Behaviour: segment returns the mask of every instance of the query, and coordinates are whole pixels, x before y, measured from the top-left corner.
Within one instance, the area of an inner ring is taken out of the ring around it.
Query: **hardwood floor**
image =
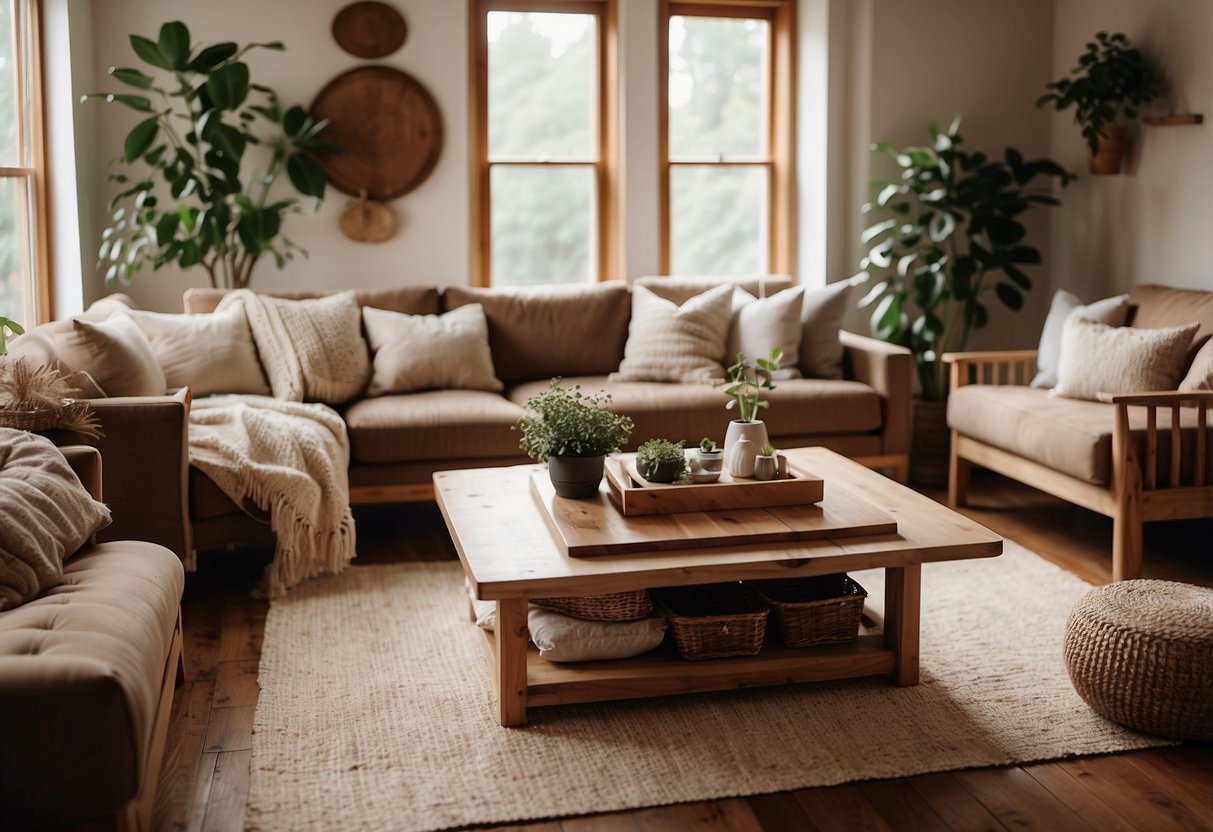
[[[520,832],[655,832],[659,830],[709,830],[716,832],[858,829],[883,830],[1213,830],[1213,744],[1188,743],[1177,747],[1008,767],[958,771],[501,827]],[[199,572],[188,578],[184,601],[186,680],[175,694],[164,772],[156,804],[155,829],[241,830],[249,777],[253,715],[259,691],[255,680],[268,603],[250,598],[248,592],[269,557],[268,549],[204,553]],[[976,472],[967,515],[1095,584],[1110,581],[1111,521],[990,473]],[[427,503],[399,506],[367,506],[358,508],[359,563],[455,558],[437,507]],[[1213,520],[1147,524],[1145,536],[1145,576],[1213,586]]]

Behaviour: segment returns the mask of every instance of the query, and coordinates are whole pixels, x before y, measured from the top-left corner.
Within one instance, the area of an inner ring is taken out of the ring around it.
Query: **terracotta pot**
[[[584,499],[597,495],[603,475],[605,455],[589,457],[575,457],[553,456],[548,459],[549,476],[558,496],[573,499]]]
[[[950,442],[950,433],[946,421],[947,402],[918,398],[913,398],[913,417],[912,444],[910,458],[910,480],[917,485],[938,487],[947,485]]]
[[[1124,128],[1118,127],[1104,127],[1099,134],[1099,153],[1091,154],[1088,145],[1089,171],[1092,175],[1115,175],[1120,173],[1126,144],[1126,132]]]

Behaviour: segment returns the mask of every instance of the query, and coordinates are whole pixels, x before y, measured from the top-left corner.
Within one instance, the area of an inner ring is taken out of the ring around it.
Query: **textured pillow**
[[[61,361],[69,370],[82,370],[88,373],[109,396],[140,396],[165,394],[167,387],[165,376],[146,337],[127,313],[116,313],[101,321],[93,321],[77,318],[72,321],[72,330],[56,333],[55,339]]]
[[[761,300],[739,286],[734,292],[732,303],[732,318],[725,358],[726,365],[732,363],[740,351],[750,358],[766,358],[774,348],[782,349],[781,369],[773,376],[778,379],[798,378],[801,374],[798,367],[799,349],[803,331],[801,320],[804,292],[800,287],[785,290]]]
[[[1175,389],[1193,336],[1199,328],[1198,323],[1164,329],[1143,329],[1111,326],[1071,315],[1064,323],[1058,369],[1059,380],[1050,395],[1089,400],[1103,400],[1112,395]]]
[[[0,610],[10,609],[28,601],[62,580],[64,560],[82,546],[98,529],[110,523],[110,511],[102,504],[93,500],[59,450],[45,437],[22,431],[0,428],[0,550]]]
[[[1213,338],[1206,341],[1195,356],[1186,375],[1180,383],[1178,389],[1184,392],[1192,392],[1213,389]]]
[[[661,298],[641,285],[633,288],[632,314],[623,360],[618,371],[609,376],[610,381],[709,382],[723,378],[723,361],[731,313],[732,284],[718,286],[690,299],[680,306]]]
[[[1120,295],[1083,305],[1077,296],[1065,290],[1058,290],[1054,295],[1042,331],[1037,353],[1037,373],[1029,384],[1033,388],[1053,388],[1057,383],[1059,358],[1061,350],[1062,333],[1066,320],[1073,314],[1088,320],[1116,327],[1124,326],[1128,312],[1128,295]]]
[[[168,314],[133,310],[129,314],[147,338],[154,354],[165,375],[167,387],[173,389],[189,386],[195,398],[218,393],[269,395],[270,389],[260,365],[244,309],[235,307],[220,312],[197,315]]]
[[[844,281],[818,289],[806,290],[801,314],[802,334],[799,349],[799,369],[805,378],[843,379],[843,349],[839,336],[842,320],[846,312],[852,283]]]
[[[372,376],[366,395],[371,396],[435,389],[465,389],[498,392],[504,387],[496,377],[489,345],[487,320],[481,304],[468,304],[441,315],[409,315],[368,307],[362,309],[364,325],[372,353]]]

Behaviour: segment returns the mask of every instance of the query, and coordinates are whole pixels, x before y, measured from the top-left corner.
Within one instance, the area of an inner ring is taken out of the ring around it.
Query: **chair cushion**
[[[520,434],[510,429],[525,413],[524,409],[498,394],[471,390],[440,390],[364,399],[349,406],[345,416],[350,438],[352,459],[357,462],[375,463],[441,459],[454,460],[482,457],[520,457]]]

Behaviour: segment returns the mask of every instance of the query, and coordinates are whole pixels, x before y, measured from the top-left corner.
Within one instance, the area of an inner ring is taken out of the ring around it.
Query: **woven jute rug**
[[[459,564],[451,562],[364,566],[305,583],[271,604],[262,651],[246,824],[251,829],[427,830],[579,814],[828,785],[849,781],[1133,749],[1167,744],[1115,726],[1093,713],[1074,692],[1060,654],[1066,616],[1088,585],[1009,541],[1001,558],[924,566],[921,685],[898,689],[881,678],[601,704],[531,709],[528,727],[508,730],[497,725],[491,683],[480,635],[468,620]],[[883,594],[882,571],[855,573],[876,607]]]

